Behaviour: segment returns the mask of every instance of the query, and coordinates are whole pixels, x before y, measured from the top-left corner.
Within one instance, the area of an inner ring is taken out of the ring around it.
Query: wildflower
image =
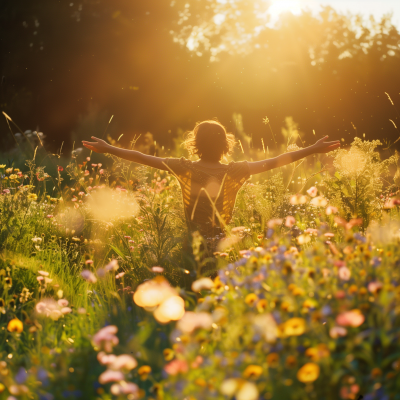
[[[100,364],[104,365],[108,365],[112,363],[115,359],[117,357],[113,354],[106,354],[105,352],[101,351],[97,354],[97,358]]]
[[[136,359],[129,355],[127,355],[123,354],[123,355],[116,356],[115,358],[109,366],[112,370],[125,370],[129,371],[137,367],[137,363]]]
[[[255,328],[258,332],[264,336],[265,340],[269,343],[274,343],[278,335],[278,327],[275,320],[271,314],[259,314],[254,317],[253,322]]]
[[[43,276],[49,276],[49,273],[47,271],[39,270],[38,273],[39,274]]]
[[[98,381],[99,379],[99,383],[104,384],[112,382],[121,381],[124,379],[124,375],[122,372],[118,371],[108,370],[108,369],[100,375]]]
[[[361,311],[357,309],[353,309],[353,310],[345,312],[342,313],[337,316],[336,321],[337,324],[343,326],[359,327],[365,320],[365,318]]]
[[[328,357],[329,357],[330,353],[328,348],[324,343],[320,344],[315,347],[309,348],[305,351],[305,355],[310,358],[314,361],[318,362],[321,358]]]
[[[319,197],[315,197],[310,201],[310,205],[317,207],[324,207],[328,204],[326,199],[321,196],[317,196]]]
[[[184,304],[184,300],[179,296],[172,296],[162,302],[159,306],[154,313],[154,316],[158,322],[162,323],[166,323],[172,321],[170,320],[176,321],[182,318],[185,312]]]
[[[306,383],[310,383],[315,381],[319,376],[320,372],[320,368],[317,364],[313,363],[307,363],[301,367],[297,373],[297,379],[301,382]]]
[[[164,366],[164,370],[170,375],[176,375],[180,373],[187,373],[188,371],[188,365],[186,361],[181,359],[177,359],[172,361]]]
[[[220,390],[222,394],[226,396],[231,397],[236,393],[238,386],[238,381],[235,379],[229,378],[231,379],[226,379],[221,383]]]
[[[177,294],[176,290],[170,286],[167,280],[161,276],[158,276],[152,280],[147,281],[139,285],[133,297],[134,302],[141,307],[149,307],[147,308],[155,307],[161,304],[163,301],[172,296],[176,296]]]
[[[86,265],[90,264],[89,265],[93,264],[93,260],[89,259],[88,258],[85,262]]]
[[[37,199],[37,195],[33,193],[32,193],[27,196],[28,200],[32,201],[36,201]]]
[[[10,320],[8,324],[7,329],[8,331],[13,332],[21,333],[23,330],[23,323],[17,318],[13,318],[15,319]]]
[[[259,397],[259,393],[257,387],[254,383],[250,382],[245,382],[239,389],[239,390],[236,394],[236,400],[257,400]]]
[[[150,269],[154,272],[157,273],[162,273],[164,270],[165,269],[159,266],[154,266]]]
[[[299,235],[297,238],[298,245],[299,244],[301,245],[309,243],[311,240],[311,239],[309,235]]]
[[[306,233],[312,236],[317,236],[318,234],[318,230],[313,228],[308,228],[303,232]]]
[[[109,325],[99,330],[93,337],[93,342],[95,346],[100,347],[104,347],[105,351],[110,352],[112,351],[112,347],[118,344],[119,340],[117,336],[114,335],[117,333],[118,329],[117,327],[113,325]]]
[[[211,329],[213,320],[210,314],[206,312],[195,312],[187,311],[183,316],[177,323],[177,328],[183,332],[187,333],[191,333],[197,329]]]
[[[64,171],[63,170],[63,167],[62,166],[58,166],[57,170],[60,172]]]
[[[114,277],[117,279],[122,278],[125,274],[125,272],[122,272],[118,274]]]
[[[5,189],[4,188],[3,193],[8,194],[10,194],[10,190],[9,189]]]
[[[338,213],[338,208],[333,206],[328,206],[325,211],[326,215],[330,215]]]
[[[339,269],[338,274],[340,279],[347,281],[349,280],[351,276],[351,272],[348,268],[344,266]]]
[[[259,378],[263,371],[263,369],[261,366],[255,365],[248,365],[243,373],[243,377],[247,379],[249,378],[253,378],[255,379]]]
[[[172,360],[173,359],[175,354],[173,350],[168,348],[167,348],[163,350],[163,355],[165,360],[168,361]]]
[[[285,222],[285,226],[291,228],[296,222],[295,218],[292,216],[287,216]]]
[[[262,313],[266,308],[268,304],[267,300],[263,299],[261,299],[257,302],[256,307],[258,311],[258,312]]]
[[[1,164],[0,167],[1,168],[5,168],[7,166],[5,164]]]
[[[87,170],[84,171],[84,176],[87,176],[91,173]]]
[[[113,270],[115,271],[119,269],[118,262],[116,259],[114,259],[103,268],[107,271],[111,271]]]
[[[65,307],[68,306],[69,303],[68,302],[66,299],[61,299],[57,302],[61,307]]]
[[[379,293],[379,291],[383,288],[383,284],[380,282],[374,281],[376,282],[370,282],[368,285],[368,289],[371,293],[375,294]]]
[[[81,275],[86,281],[91,283],[95,283],[97,282],[97,278],[95,276],[91,271],[87,270],[83,270],[81,273]]]
[[[145,380],[152,371],[151,367],[147,365],[143,365],[138,369],[138,373],[141,378],[141,379]]]
[[[209,290],[213,288],[214,286],[214,282],[209,278],[200,278],[192,283],[192,290],[195,292],[199,292],[202,290]]]
[[[63,315],[65,315],[72,312],[72,309],[69,307],[62,307],[64,308],[60,308],[62,309],[60,310]]]
[[[131,394],[135,395],[134,399],[135,398],[138,398],[139,390],[138,386],[136,384],[129,382],[125,382],[123,381],[119,384],[113,384],[110,389],[111,393],[116,396]]]
[[[297,363],[297,361],[296,357],[290,355],[286,357],[285,363],[286,367],[291,368],[295,367]]]
[[[8,174],[11,174],[13,170],[13,168],[8,168],[4,171]]]
[[[336,339],[339,337],[342,337],[347,335],[347,330],[343,327],[342,327],[335,326],[330,329],[329,334],[331,338]]]
[[[309,188],[307,191],[307,192],[311,197],[315,197],[317,195],[318,191],[318,189],[317,188],[313,186],[314,187]]]
[[[306,323],[304,319],[300,318],[291,318],[283,324],[282,323],[283,332],[285,336],[297,336],[301,335],[305,332],[306,328]]]

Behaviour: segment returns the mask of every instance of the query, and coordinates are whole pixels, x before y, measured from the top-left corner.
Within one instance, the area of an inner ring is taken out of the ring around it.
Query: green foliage
[[[382,143],[378,140],[370,141],[364,141],[359,138],[355,138],[351,145],[350,150],[340,149],[333,152],[335,172],[324,177],[322,185],[326,188],[326,196],[331,200],[332,204],[340,208],[340,214],[347,219],[356,218],[363,218],[363,229],[366,229],[369,224],[372,220],[379,220],[381,216],[383,204],[379,196],[386,196],[390,191],[394,191],[398,186],[390,182],[386,179],[389,174],[389,166],[397,163],[398,158],[397,154],[382,161],[379,154],[375,149]]]

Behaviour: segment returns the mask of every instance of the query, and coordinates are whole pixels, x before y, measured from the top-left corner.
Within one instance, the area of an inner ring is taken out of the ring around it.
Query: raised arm
[[[141,153],[139,151],[123,149],[115,147],[109,144],[103,140],[92,136],[92,138],[95,142],[82,141],[83,145],[87,148],[95,152],[100,153],[108,153],[129,161],[135,162],[141,164],[152,167],[162,170],[168,170],[164,163],[165,163],[166,159]]]
[[[299,160],[310,155],[318,153],[326,153],[336,149],[340,146],[340,141],[326,142],[325,140],[329,137],[325,135],[325,137],[319,140],[313,145],[306,148],[291,152],[285,153],[281,155],[271,159],[253,162],[248,162],[250,170],[250,174],[253,175],[279,167],[286,165]]]

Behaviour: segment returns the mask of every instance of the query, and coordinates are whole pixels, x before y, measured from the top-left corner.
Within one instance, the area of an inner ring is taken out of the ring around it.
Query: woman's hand
[[[312,147],[314,153],[326,153],[334,150],[340,147],[340,141],[338,140],[330,142],[328,142],[324,141],[329,137],[327,136],[326,136],[316,142]]]
[[[87,148],[97,153],[107,153],[110,147],[111,147],[108,143],[101,139],[100,139],[93,136],[91,138],[95,140],[95,142],[82,141],[82,144]]]

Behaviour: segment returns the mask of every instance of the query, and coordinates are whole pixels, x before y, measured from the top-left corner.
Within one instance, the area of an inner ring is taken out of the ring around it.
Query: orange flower
[[[247,295],[245,299],[245,303],[252,307],[258,299],[257,295],[253,294],[255,293],[251,293]]]
[[[13,332],[21,333],[23,330],[23,323],[17,318],[13,318],[15,319],[10,320],[7,327],[8,331]]]
[[[300,318],[292,318],[282,324],[282,330],[284,335],[287,336],[297,336],[301,335],[305,332],[306,328],[306,323],[304,319]]]
[[[267,300],[263,299],[262,299],[258,301],[256,305],[257,309],[260,313],[264,311],[265,311],[266,308],[268,304]]]
[[[257,379],[262,374],[263,370],[263,368],[257,365],[249,365],[245,370],[243,373],[244,378],[249,379],[247,378],[252,378]]]
[[[301,382],[306,383],[310,383],[315,381],[319,376],[320,372],[320,368],[317,364],[313,363],[307,363],[304,365],[298,370],[297,375],[297,379]]]
[[[292,368],[292,367],[296,366],[297,362],[297,361],[296,357],[290,355],[286,358],[286,362],[285,363],[288,368]]]

